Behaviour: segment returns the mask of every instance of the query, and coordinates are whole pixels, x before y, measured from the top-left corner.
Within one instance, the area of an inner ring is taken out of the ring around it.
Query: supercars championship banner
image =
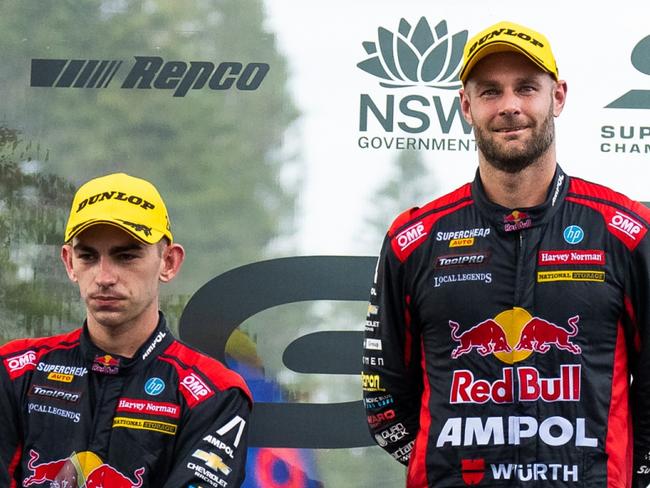
[[[376,254],[390,220],[405,208],[426,202],[473,179],[478,156],[472,130],[460,114],[458,74],[465,42],[476,31],[503,19],[541,30],[550,39],[562,77],[569,85],[566,109],[556,121],[559,162],[566,172],[612,187],[636,199],[650,202],[650,3],[626,0],[588,11],[565,2],[543,9],[508,0],[486,7],[483,2],[369,1],[290,2],[285,0],[225,0],[221,1],[105,0],[78,2],[4,1],[0,17],[0,235],[0,339],[52,334],[79,327],[84,315],[76,289],[68,282],[58,257],[66,214],[75,188],[88,178],[120,170],[154,181],[167,201],[175,234],[189,254],[179,279],[164,289],[163,308],[181,337],[240,372],[251,387],[257,403],[252,421],[247,487],[400,486],[405,470],[377,447],[368,433],[361,398],[361,337]]]

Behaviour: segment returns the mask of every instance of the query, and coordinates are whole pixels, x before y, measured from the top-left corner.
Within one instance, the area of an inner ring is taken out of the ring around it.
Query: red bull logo
[[[101,356],[96,356],[93,362],[92,371],[105,374],[116,374],[119,372],[120,360],[119,358],[115,358],[108,354]]]
[[[545,354],[553,348],[577,355],[582,353],[580,346],[574,343],[573,339],[578,333],[579,316],[575,315],[567,320],[568,328],[560,326],[541,318],[532,316],[524,309],[516,307],[498,314],[495,318],[485,320],[463,332],[459,333],[461,327],[459,323],[450,320],[451,338],[459,344],[451,353],[452,359],[456,359],[465,354],[475,351],[482,356],[493,354],[504,363],[511,364],[524,360],[534,352]]]
[[[504,230],[507,232],[516,231],[528,228],[532,226],[532,220],[529,214],[517,210],[513,210],[510,214],[504,216]]]
[[[144,466],[133,471],[133,480],[110,465],[103,463],[97,455],[89,451],[74,453],[68,458],[48,462],[38,463],[40,456],[36,451],[30,449],[30,459],[27,466],[31,474],[22,481],[24,487],[50,482],[52,487],[89,488],[141,488],[144,483],[143,477],[145,470]]]

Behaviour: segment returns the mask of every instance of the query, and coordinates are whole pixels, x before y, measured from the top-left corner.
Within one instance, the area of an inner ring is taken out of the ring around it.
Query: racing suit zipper
[[[523,283],[524,255],[525,255],[524,248],[524,244],[525,246],[523,231],[518,231],[518,242],[516,256],[516,269],[515,282],[514,293],[513,306],[517,306],[520,304],[523,287]]]

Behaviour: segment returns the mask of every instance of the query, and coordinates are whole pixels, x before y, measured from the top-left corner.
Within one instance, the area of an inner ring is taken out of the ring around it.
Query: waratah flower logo
[[[370,57],[356,65],[368,73],[387,81],[380,82],[380,86],[393,88],[398,87],[423,86],[447,89],[456,89],[462,87],[458,76],[461,66],[463,49],[467,39],[467,29],[450,36],[448,33],[446,21],[440,21],[432,31],[425,17],[421,17],[414,29],[404,18],[400,20],[398,32],[394,33],[382,27],[378,27],[378,42],[362,42],[363,46]]]

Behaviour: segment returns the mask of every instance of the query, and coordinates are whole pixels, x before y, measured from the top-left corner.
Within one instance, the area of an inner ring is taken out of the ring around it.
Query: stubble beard
[[[505,148],[492,137],[489,131],[474,125],[476,144],[487,162],[496,169],[507,173],[514,174],[518,173],[535,163],[549,148],[553,144],[555,132],[552,107],[549,107],[549,112],[540,126],[534,129],[529,142],[523,149],[515,148]],[[517,125],[514,117],[509,115],[504,118],[505,125]]]

